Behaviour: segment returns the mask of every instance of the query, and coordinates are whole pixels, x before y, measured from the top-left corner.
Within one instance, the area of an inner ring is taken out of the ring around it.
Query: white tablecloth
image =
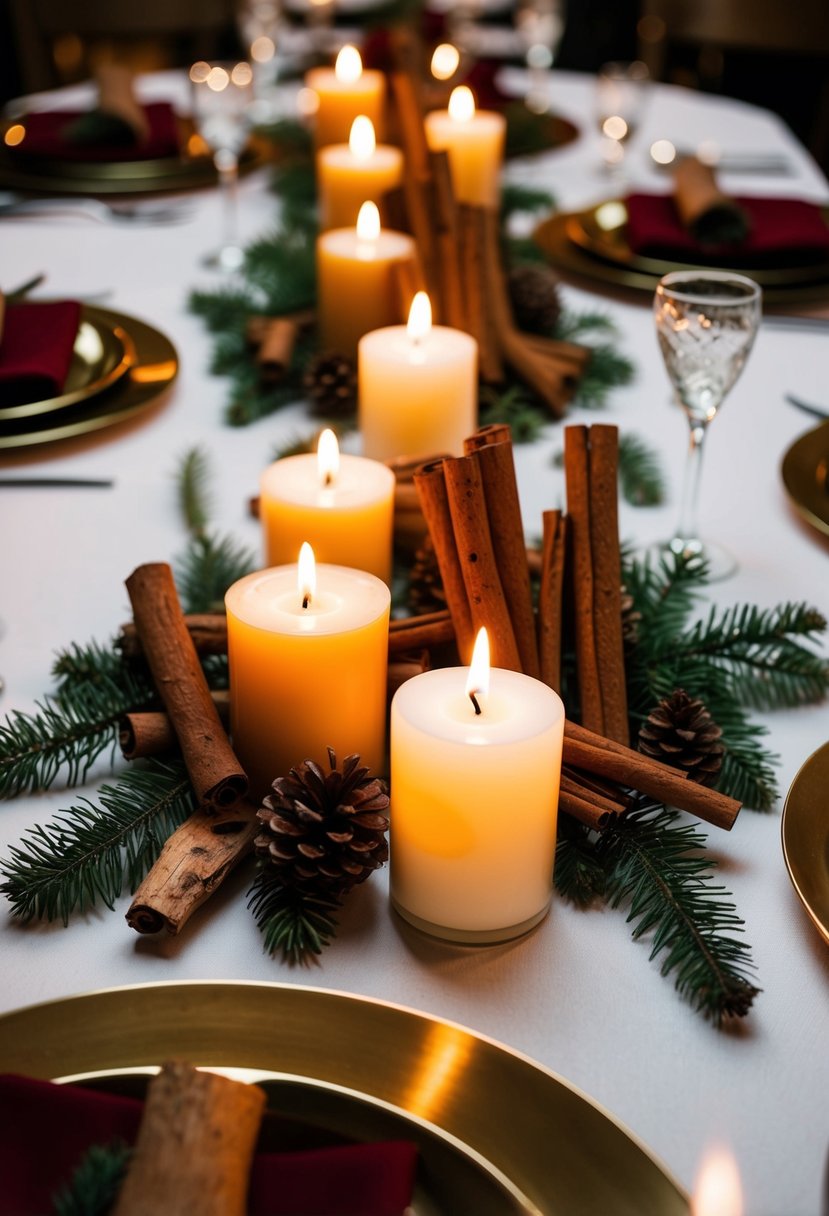
[[[732,1146],[743,1178],[748,1216],[816,1216],[829,1133],[829,954],[793,893],[781,855],[779,810],[768,816],[744,810],[731,834],[710,831],[711,850],[745,920],[763,991],[751,1016],[731,1033],[718,1033],[680,1001],[616,911],[577,911],[556,899],[549,918],[526,939],[485,950],[452,948],[404,933],[389,911],[383,873],[352,897],[336,941],[316,967],[291,971],[267,957],[244,899],[245,879],[234,876],[178,939],[138,939],[123,923],[128,899],[70,924],[21,928],[5,917],[0,924],[2,1010],[105,986],[171,979],[288,980],[389,999],[463,1023],[525,1052],[585,1090],[634,1130],[689,1190],[704,1149],[715,1138]],[[289,435],[313,429],[299,406],[242,430],[221,423],[227,384],[207,374],[209,339],[184,305],[189,288],[216,281],[198,262],[220,231],[219,202],[210,191],[195,195],[193,218],[179,227],[124,228],[62,218],[2,221],[2,284],[7,288],[45,270],[49,295],[111,292],[106,303],[160,327],[179,348],[182,373],[162,407],[126,428],[0,462],[4,473],[114,477],[114,489],[0,490],[1,672],[7,684],[0,708],[29,710],[49,686],[52,651],[75,641],[110,638],[129,614],[124,578],[141,562],[173,559],[187,541],[176,505],[175,468],[184,450],[200,443],[215,468],[215,524],[258,548],[260,535],[245,506],[276,446]],[[811,423],[782,400],[786,390],[829,405],[829,344],[817,333],[788,333],[763,327],[747,367],[710,434],[703,488],[702,528],[739,556],[739,574],[710,591],[717,603],[806,600],[829,613],[829,563],[826,546],[789,508],[778,472],[784,451]],[[567,287],[566,303],[576,309],[601,307],[612,317],[638,370],[634,385],[614,391],[601,414],[572,410],[572,421],[601,419],[643,436],[659,451],[673,488],[672,501],[657,510],[621,509],[623,536],[641,542],[664,537],[674,522],[686,440],[686,420],[671,403],[647,302],[622,305]],[[777,118],[736,102],[658,88],[626,162],[628,180],[643,185],[667,184],[647,164],[643,150],[659,135],[682,143],[713,136],[727,148],[786,151],[793,169],[788,178],[723,178],[725,189],[784,193],[826,202],[827,182]],[[553,80],[553,105],[581,125],[584,138],[557,153],[510,167],[517,179],[546,184],[564,208],[588,203],[620,188],[599,169],[588,79],[559,73]],[[561,504],[564,484],[550,457],[562,446],[561,427],[550,425],[541,443],[516,451],[526,529],[538,534],[541,508]],[[766,715],[783,792],[805,759],[829,737],[826,706]],[[47,821],[77,796],[56,791],[2,805],[0,847],[3,857],[33,823]],[[274,202],[263,174],[244,180],[241,199],[243,231],[250,238],[273,222]],[[167,93],[172,81],[150,81],[151,91]]]

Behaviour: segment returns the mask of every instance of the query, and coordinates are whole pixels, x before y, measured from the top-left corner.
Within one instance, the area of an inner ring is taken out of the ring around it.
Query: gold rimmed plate
[[[803,764],[792,783],[785,800],[781,827],[784,858],[794,888],[811,919],[825,941],[829,944],[829,741]]]
[[[792,504],[806,521],[825,535],[829,536],[829,422],[825,422],[801,436],[787,451],[782,461],[781,472],[784,485]]]
[[[419,1145],[424,1212],[529,1213],[576,1216],[638,1216],[651,1210],[665,1216],[688,1216],[688,1203],[680,1188],[645,1148],[603,1110],[556,1075],[515,1052],[462,1027],[402,1007],[347,994],[281,983],[159,983],[107,990],[19,1010],[0,1018],[0,1069],[53,1080],[97,1073],[121,1074],[176,1058],[223,1070],[247,1069],[266,1084],[274,1110],[306,1129],[292,1146],[318,1144],[320,1132],[367,1140],[409,1137]],[[466,1186],[474,1186],[478,1201],[470,1204]]]
[[[132,359],[124,371],[110,386],[61,409],[57,415],[51,412],[16,418],[0,418],[0,452],[69,439],[113,426],[150,407],[173,382],[178,374],[178,357],[174,346],[164,334],[140,320],[115,311],[84,306],[84,314],[93,326],[122,330],[130,347]]]
[[[79,326],[74,345],[69,369],[62,393],[54,397],[19,404],[0,407],[0,422],[48,414],[88,400],[112,387],[128,370],[135,361],[136,353],[134,342],[124,327],[100,311],[84,306],[81,311]]]

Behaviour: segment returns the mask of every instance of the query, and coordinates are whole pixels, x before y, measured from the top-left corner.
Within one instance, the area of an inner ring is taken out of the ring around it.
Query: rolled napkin
[[[0,1075],[0,1180],[0,1216],[47,1216],[52,1210],[52,1196],[69,1182],[76,1167],[92,1145],[107,1145],[117,1138],[131,1145],[137,1140],[145,1103],[135,1099],[13,1075]],[[396,1141],[373,1144],[347,1145],[282,1153],[257,1153],[253,1161],[247,1207],[249,1216],[402,1216],[412,1198],[417,1152],[414,1143]]]
[[[107,63],[98,65],[94,73],[98,88],[98,107],[84,119],[76,120],[68,130],[67,138],[80,143],[108,142],[122,144],[146,144],[150,134],[150,126],[144,109],[136,99],[133,88],[134,76],[131,70],[123,64]]]
[[[674,200],[680,220],[700,245],[715,246],[745,241],[751,228],[750,217],[738,201],[719,190],[713,169],[695,157],[686,157],[681,160],[674,171]]]
[[[19,303],[7,307],[0,345],[0,408],[45,400],[60,395],[63,390],[71,362],[81,314],[81,305],[74,301]]]

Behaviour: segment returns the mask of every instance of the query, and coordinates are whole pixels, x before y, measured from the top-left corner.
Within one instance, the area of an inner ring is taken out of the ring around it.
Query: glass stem
[[[679,520],[675,540],[682,543],[682,547],[687,550],[692,544],[695,549],[699,544],[698,522],[697,517],[704,442],[707,431],[707,423],[689,420],[690,430],[689,445],[685,468]]]
[[[217,165],[223,202],[223,227],[224,235],[222,244],[224,248],[234,248],[238,246],[238,159],[235,155],[225,152]]]

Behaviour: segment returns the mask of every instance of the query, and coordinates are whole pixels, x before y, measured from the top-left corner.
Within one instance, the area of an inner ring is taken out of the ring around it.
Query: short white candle
[[[383,460],[405,455],[462,454],[464,438],[477,428],[477,342],[464,332],[446,327],[432,327],[428,296],[421,292],[415,296],[407,326],[392,326],[368,333],[359,341],[358,356],[359,426],[362,434],[364,455]]]
[[[504,153],[506,121],[503,115],[493,111],[476,111],[474,96],[467,86],[459,86],[451,94],[448,110],[430,112],[425,119],[425,131],[428,144],[433,151],[447,150],[455,195],[460,202],[497,208],[500,198],[500,176]]]
[[[410,679],[395,693],[391,710],[391,891],[392,903],[404,918],[427,932],[450,940],[485,943],[506,940],[526,931],[545,917],[552,893],[558,799],[565,711],[559,696],[545,684],[521,673],[494,668],[488,692],[474,676],[480,641],[471,668],[436,669]],[[466,687],[469,679],[481,712],[477,713]]]
[[[379,205],[386,193],[400,184],[403,170],[403,154],[399,148],[388,145],[377,145],[374,127],[369,117],[360,115],[356,118],[352,126],[347,144],[334,144],[321,149],[317,155],[317,171],[321,229],[325,230],[355,226],[362,203],[368,199]]]
[[[288,563],[295,558],[303,541],[309,540],[319,561],[366,570],[389,584],[391,576],[395,476],[385,464],[354,455],[340,453],[333,431],[327,430],[321,435],[317,453],[300,454],[278,460],[263,473],[260,484],[260,517],[264,533],[267,566],[276,566]]]

